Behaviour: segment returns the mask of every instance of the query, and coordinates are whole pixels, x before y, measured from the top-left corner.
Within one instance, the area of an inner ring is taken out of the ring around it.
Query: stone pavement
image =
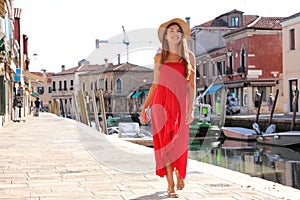
[[[0,129],[0,200],[13,200],[24,199],[28,200],[45,199],[63,200],[68,199],[81,199],[86,200],[91,199],[110,200],[167,199],[166,192],[166,180],[158,177],[154,174],[154,166],[153,149],[121,140],[117,137],[104,135],[82,124],[69,119],[61,118],[49,113],[41,113],[39,118],[27,117],[26,122],[10,123]],[[222,200],[231,199],[300,199],[300,191],[292,188],[222,168],[191,160],[188,160],[188,168],[186,180],[186,186],[183,191],[179,191],[180,199],[190,200],[205,199],[218,199]]]

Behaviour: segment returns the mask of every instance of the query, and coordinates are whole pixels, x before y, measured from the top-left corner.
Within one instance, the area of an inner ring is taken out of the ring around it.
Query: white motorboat
[[[135,122],[120,122],[118,125],[118,127],[110,127],[108,131],[110,135],[116,135],[123,140],[138,144],[145,146],[152,147],[153,145],[153,141],[151,132],[140,128],[139,123]]]
[[[266,144],[270,145],[283,146],[289,146],[296,145],[300,144],[300,131],[290,131],[280,132],[276,132],[276,125],[272,124],[267,128],[266,132],[261,132],[259,127],[257,123],[255,123],[254,122],[253,127],[257,134],[257,138],[256,139],[258,143]]]
[[[241,127],[222,127],[221,129],[223,132],[225,136],[225,137],[233,139],[244,140],[256,140],[256,136],[257,136],[256,132],[252,129],[245,128]]]

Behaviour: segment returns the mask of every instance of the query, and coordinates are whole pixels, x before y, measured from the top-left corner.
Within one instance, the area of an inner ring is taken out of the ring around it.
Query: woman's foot
[[[177,190],[183,190],[183,189],[185,185],[184,180],[180,178],[179,177],[178,171],[176,170],[177,181],[176,188],[177,186]]]
[[[168,197],[171,198],[179,198],[179,196],[175,191],[174,187],[169,188],[167,189]]]

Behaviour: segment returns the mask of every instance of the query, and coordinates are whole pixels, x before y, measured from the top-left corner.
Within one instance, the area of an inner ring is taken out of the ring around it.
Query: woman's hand
[[[146,123],[150,120],[149,119],[147,114],[148,108],[144,108],[143,106],[141,113],[141,118],[144,123]]]
[[[190,124],[193,122],[194,118],[193,114],[188,114],[186,117],[186,121],[189,125]]]

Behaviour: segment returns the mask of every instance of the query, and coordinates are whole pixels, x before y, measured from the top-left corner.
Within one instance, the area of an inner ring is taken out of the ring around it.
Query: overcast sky
[[[194,0],[150,0],[87,0],[83,1],[75,0],[13,0],[14,8],[22,8],[21,28],[23,33],[29,37],[29,55],[31,59],[30,71],[39,71],[44,68],[49,72],[59,72],[61,69],[61,65],[65,65],[67,69],[77,66],[78,61],[88,58],[95,49],[95,39],[109,40],[117,35],[123,36],[123,31],[122,26],[124,26],[126,32],[148,28],[157,28],[161,23],[173,18],[178,17],[184,19],[189,16],[191,27],[203,23],[231,10],[236,9],[242,11],[248,15],[252,14],[261,16],[286,17],[299,12],[299,0],[276,1],[272,0],[210,0],[206,1]],[[33,60],[33,53],[38,54],[37,60]],[[128,60],[135,64],[140,61]],[[149,57],[152,63],[152,52]]]

